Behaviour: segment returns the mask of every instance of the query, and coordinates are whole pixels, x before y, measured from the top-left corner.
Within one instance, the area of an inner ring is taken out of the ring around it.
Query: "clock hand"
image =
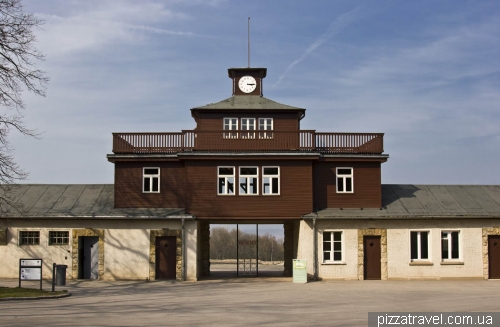
[[[247,83],[247,85],[255,85],[255,83],[249,84],[251,83]]]

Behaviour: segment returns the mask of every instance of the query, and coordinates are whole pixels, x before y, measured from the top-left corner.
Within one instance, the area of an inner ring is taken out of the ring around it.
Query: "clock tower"
[[[263,85],[262,81],[266,76],[267,68],[228,68],[228,76],[233,80],[232,87],[232,95],[256,95],[263,96]]]

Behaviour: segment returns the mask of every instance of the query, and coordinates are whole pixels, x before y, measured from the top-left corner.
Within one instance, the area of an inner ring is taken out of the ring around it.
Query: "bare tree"
[[[0,208],[3,212],[6,206],[13,206],[9,194],[13,184],[27,177],[27,173],[17,165],[14,159],[13,150],[8,141],[8,134],[13,129],[28,137],[38,137],[38,133],[34,130],[27,128],[24,123],[21,111],[26,107],[21,95],[23,90],[27,90],[41,96],[45,96],[45,90],[48,79],[45,72],[38,69],[34,64],[34,60],[43,60],[44,56],[33,46],[36,40],[33,30],[40,27],[44,22],[31,13],[25,12],[21,0],[0,0],[0,128]]]

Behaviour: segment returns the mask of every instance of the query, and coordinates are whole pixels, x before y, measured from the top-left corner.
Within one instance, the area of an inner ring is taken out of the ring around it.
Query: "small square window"
[[[40,232],[38,231],[20,231],[19,238],[20,236],[20,245],[39,245],[40,243]]]
[[[143,168],[143,192],[146,193],[159,193],[160,191],[160,187],[159,183],[160,179],[160,168]]]
[[[49,231],[49,245],[65,245],[69,244],[69,232],[67,231]]]

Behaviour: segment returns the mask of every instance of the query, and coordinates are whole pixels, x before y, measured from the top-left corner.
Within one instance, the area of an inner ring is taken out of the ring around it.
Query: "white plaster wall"
[[[344,223],[343,226],[338,226],[338,224],[333,221],[317,221],[318,245],[318,258],[319,262],[318,267],[318,277],[324,279],[342,279],[349,280],[358,279],[358,232],[357,228],[353,228],[354,226]],[[326,231],[342,231],[344,240],[343,245],[344,245],[343,252],[343,260],[341,264],[323,263],[323,254],[322,250],[323,238],[323,232]]]
[[[198,225],[196,221],[185,221],[185,239],[186,249],[185,247],[186,255],[185,253],[186,261],[186,280],[191,281],[196,281],[198,268],[197,267],[197,243],[198,239],[197,232],[198,232],[197,225]]]
[[[388,279],[435,279],[458,278],[474,278],[483,279],[482,229],[469,223],[458,221],[453,222],[449,221],[422,221],[418,222],[409,222],[405,228],[395,228],[387,230],[388,246],[387,252],[388,256]],[[431,265],[412,265],[410,258],[410,230],[422,230],[430,232],[429,239],[429,249],[430,257],[428,261]],[[456,230],[460,231],[460,260],[456,260],[456,264],[450,265],[443,264],[441,258],[441,230]]]
[[[48,233],[49,229],[29,228],[9,228],[7,235],[8,244],[5,246],[0,246],[0,278],[19,278],[19,259],[43,259],[42,275],[44,279],[52,279],[52,267],[53,263],[69,265],[67,270],[71,270],[71,231],[70,234],[70,241],[68,245],[48,245]],[[28,231],[40,231],[40,245],[19,245],[19,230]],[[67,229],[50,228],[51,232],[61,230],[67,231]],[[25,283],[36,283],[34,282],[22,282]]]
[[[0,246],[0,278],[18,278],[19,270],[19,258],[40,258],[44,260],[43,277],[47,279],[52,278],[52,263],[68,265],[67,274],[68,279],[72,279],[72,230],[86,228],[104,229],[105,233],[104,238],[104,279],[145,279],[149,277],[150,230],[166,228],[177,230],[181,229],[181,220],[165,221],[126,221],[112,220],[106,221],[73,219],[63,220],[50,220],[0,219],[0,228],[7,229],[7,246]],[[186,275],[188,280],[196,280],[196,272],[197,254],[196,250],[197,230],[195,221],[186,221]],[[40,245],[19,245],[18,235],[20,230],[27,231],[40,231]],[[48,231],[69,231],[69,245],[48,245]]]
[[[126,279],[142,279],[146,280],[149,276],[150,238],[149,234],[149,229],[106,229],[104,239],[104,270],[103,279],[107,280]]]
[[[303,259],[307,260],[307,274],[312,276],[313,272],[313,240],[312,220],[301,220],[299,226],[299,232],[297,250],[297,259]]]
[[[499,225],[499,220],[483,219],[454,220],[432,219],[426,220],[407,220],[401,221],[377,220],[317,220],[316,224],[318,247],[318,277],[324,279],[357,279],[359,245],[358,244],[358,229],[379,228],[387,230],[387,245],[388,279],[451,279],[455,278],[464,279],[483,279],[482,227],[493,227]],[[410,230],[430,230],[430,236],[431,266],[418,266],[410,265]],[[344,232],[344,261],[342,265],[332,264],[323,264],[322,241],[322,234],[324,230],[339,230]],[[441,233],[445,230],[460,230],[460,264],[446,265],[441,263]],[[313,250],[312,220],[300,221],[299,236],[298,259],[308,259],[308,274],[313,274],[313,268],[312,264]]]

